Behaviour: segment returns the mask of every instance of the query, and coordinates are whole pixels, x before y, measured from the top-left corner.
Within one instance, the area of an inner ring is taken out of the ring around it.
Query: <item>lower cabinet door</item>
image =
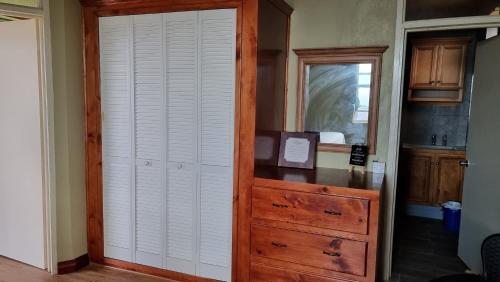
[[[365,276],[366,270],[366,257],[367,243],[341,238],[319,235],[257,225],[252,225],[251,230],[251,255],[257,257],[262,257],[284,261],[329,270],[361,276]]]
[[[438,178],[436,182],[436,189],[434,199],[434,204],[441,204],[447,201],[462,201],[462,189],[463,185],[464,171],[463,167],[459,163],[465,157],[458,157],[444,156],[438,158],[438,162],[436,163],[438,174]]]
[[[433,169],[433,155],[420,154],[416,155],[417,154],[409,156],[408,162],[408,173],[406,197],[409,202],[421,204],[429,204],[431,201],[431,197],[430,192],[432,183]]]

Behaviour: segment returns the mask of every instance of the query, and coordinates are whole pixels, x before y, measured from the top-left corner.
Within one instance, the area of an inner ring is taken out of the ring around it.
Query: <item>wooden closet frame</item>
[[[104,257],[103,214],[102,149],[100,80],[99,71],[99,17],[170,12],[232,8],[237,10],[236,60],[235,125],[233,213],[232,246],[232,281],[248,281],[250,268],[249,254],[250,246],[249,223],[251,194],[254,172],[254,155],[257,55],[258,9],[258,0],[150,0],[146,1],[134,0],[80,0],[82,8],[84,55],[85,134],[87,217],[87,232],[88,254],[92,262],[182,281],[213,281],[209,279]]]

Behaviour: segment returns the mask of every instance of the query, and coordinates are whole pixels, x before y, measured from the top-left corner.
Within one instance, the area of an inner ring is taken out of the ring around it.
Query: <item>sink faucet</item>
[[[443,146],[447,146],[447,134],[446,134],[442,136],[442,144]]]
[[[436,133],[435,135],[434,133],[431,138],[432,145],[436,145],[437,137]]]

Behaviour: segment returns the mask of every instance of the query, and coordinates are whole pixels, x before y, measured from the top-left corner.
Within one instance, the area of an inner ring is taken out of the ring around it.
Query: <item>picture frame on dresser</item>
[[[279,154],[278,166],[283,167],[313,169],[315,165],[316,147],[318,138],[317,134],[300,132],[282,132],[281,135]]]

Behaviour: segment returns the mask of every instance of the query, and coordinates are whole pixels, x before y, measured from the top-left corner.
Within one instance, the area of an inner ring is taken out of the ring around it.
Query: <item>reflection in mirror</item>
[[[385,48],[367,48],[339,49],[313,49],[295,50],[299,57],[299,79],[297,128],[299,131],[316,132],[321,136],[319,150],[347,152],[353,144],[364,144],[369,146],[371,153],[375,153],[375,138],[377,119],[377,109],[379,74],[381,57]]]
[[[326,64],[306,66],[306,82],[304,94],[304,131],[320,132],[320,143],[327,144],[366,144],[367,140],[369,109],[372,64],[342,64],[334,65]]]

